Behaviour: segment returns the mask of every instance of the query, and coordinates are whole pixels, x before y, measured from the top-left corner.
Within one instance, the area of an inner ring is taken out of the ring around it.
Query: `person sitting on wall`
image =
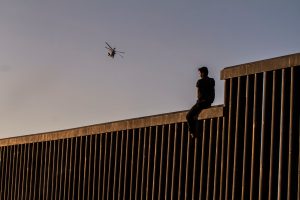
[[[197,89],[198,98],[196,104],[192,106],[192,107],[188,112],[186,116],[188,126],[190,134],[192,138],[196,135],[197,129],[197,122],[199,113],[204,109],[210,107],[214,100],[215,96],[215,80],[212,78],[208,77],[208,71],[207,67],[203,66],[203,67],[198,68],[200,79],[198,80],[196,85]]]

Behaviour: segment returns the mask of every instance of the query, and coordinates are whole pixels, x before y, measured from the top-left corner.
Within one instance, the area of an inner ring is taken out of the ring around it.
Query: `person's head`
[[[199,68],[198,67],[199,74],[200,72],[200,77],[203,78],[208,76],[208,71],[207,67],[203,66]]]

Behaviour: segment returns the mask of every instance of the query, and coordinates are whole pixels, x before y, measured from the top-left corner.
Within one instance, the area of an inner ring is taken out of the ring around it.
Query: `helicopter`
[[[105,42],[107,46],[105,48],[109,50],[108,55],[109,56],[113,58],[114,58],[114,57],[117,53],[120,57],[124,58],[122,57],[124,56],[120,55],[126,52],[117,51],[116,48],[112,48],[107,42]]]

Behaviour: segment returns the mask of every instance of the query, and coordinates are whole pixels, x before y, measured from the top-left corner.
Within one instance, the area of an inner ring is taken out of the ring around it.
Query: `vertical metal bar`
[[[169,176],[169,167],[170,151],[170,142],[171,128],[171,124],[168,124],[168,137],[167,152],[167,156],[166,171],[166,177],[165,181],[166,179],[165,186],[165,199],[166,199],[170,198],[168,196],[168,188],[169,184],[168,186],[169,183],[168,178],[169,180],[168,174]]]
[[[81,178],[82,173],[81,172],[82,168],[81,170],[82,162],[82,155],[83,157],[82,152],[83,152],[82,148],[82,145],[84,137],[82,136],[80,136],[79,139],[80,140],[79,147],[79,154],[78,169],[78,181],[77,192],[78,190],[77,196],[80,197],[81,193],[81,182],[83,178],[82,176]]]
[[[88,136],[84,136],[83,138],[82,136],[82,139],[85,138],[84,154],[83,157],[84,155],[83,172],[82,188],[82,199],[83,199],[87,198],[85,196],[85,192],[86,176],[87,160],[87,152]]]
[[[70,183],[72,186],[72,193],[71,191],[70,198],[68,199],[73,199],[77,197],[74,197],[75,193],[76,177],[76,171],[77,159],[77,155],[78,137],[75,137],[75,145],[73,153],[74,153],[74,157],[73,172],[73,180],[72,184],[70,181]],[[71,166],[70,166],[71,168],[73,167]]]
[[[16,199],[19,199],[21,194],[21,181],[22,181],[21,177],[23,166],[22,167],[23,161],[22,163],[23,159],[23,145],[19,145],[20,150],[19,155],[19,161],[18,172],[17,189],[19,192],[15,195],[17,195]]]
[[[59,144],[56,145],[58,146],[57,149],[57,156],[55,161],[56,163],[56,168],[55,172],[56,170],[55,182],[53,181],[55,184],[54,195],[54,199],[58,199],[56,198],[58,193],[59,196],[58,187],[62,185],[61,184],[58,180],[59,174],[59,169],[60,169],[59,165],[61,162],[59,158],[63,157],[62,156],[62,152],[60,152],[61,148],[60,149],[61,140],[58,140],[55,142]]]
[[[189,157],[190,145],[190,137],[188,136],[187,146],[186,161],[186,167],[185,182],[185,188],[184,199],[188,199],[189,198],[188,194],[189,196],[188,190],[189,170],[189,159],[190,155]]]
[[[112,132],[109,134],[111,139],[110,140],[109,158],[109,164],[108,162],[109,168],[108,166],[108,171],[107,175],[108,173],[107,189],[107,200],[111,199],[109,198],[110,196],[110,186],[111,188],[110,181],[111,177],[112,161],[112,155],[113,151],[112,153],[113,138],[113,134]]]
[[[88,161],[87,178],[87,191],[83,193],[87,193],[87,195],[86,199],[90,199],[90,194],[92,191],[91,186],[91,169],[92,171],[91,167],[92,163],[91,164],[92,156],[92,144],[93,136],[92,134],[86,138],[89,139],[89,147],[88,151],[89,151],[88,155],[89,155]],[[94,173],[92,176],[94,177],[95,175]],[[95,172],[94,169],[93,172]],[[95,159],[94,162],[95,164]]]
[[[114,153],[115,151],[115,159],[114,157],[115,161],[114,168],[113,183],[113,191],[112,196],[113,194],[113,199],[115,199],[115,195],[117,195],[116,192],[116,186],[117,170],[117,165],[119,160],[118,155],[118,148],[119,134],[120,133],[116,132],[116,143]]]
[[[263,185],[263,178],[265,174],[263,173],[264,171],[264,164],[263,166],[264,158],[264,152],[265,134],[266,134],[264,130],[265,125],[265,121],[266,111],[265,109],[263,113],[262,111],[262,117],[263,121],[262,122],[261,139],[261,143],[260,150],[261,148],[260,155],[260,164],[259,181],[259,190],[258,199],[261,200],[262,200],[262,196],[264,191],[262,191]],[[266,89],[267,81],[267,73],[264,73],[264,91],[263,100],[264,108],[266,107],[266,103],[267,87]]]
[[[6,160],[7,160],[5,156],[6,152],[6,148],[8,147],[4,146],[1,146],[0,149],[1,153],[0,162],[0,176],[1,174],[0,179],[1,188],[0,191],[0,198],[4,198],[4,188],[5,180],[4,175],[6,171],[5,172],[6,168]]]
[[[155,192],[156,192],[155,189],[155,181],[157,170],[156,170],[157,154],[157,146],[158,140],[157,142],[158,138],[157,140],[158,136],[158,126],[156,126],[155,129],[155,140],[154,155],[154,166],[153,173],[152,188],[152,200],[154,200]]]
[[[52,153],[52,141],[49,141],[49,143],[47,151],[47,155],[45,157],[47,158],[47,162],[45,164],[45,176],[46,174],[43,185],[44,187],[44,191],[42,195],[43,195],[43,199],[47,199],[48,197],[48,187],[49,189],[48,185],[49,179],[50,174],[49,176],[50,166],[50,161]]]
[[[105,195],[105,189],[107,185],[106,184],[106,168],[107,152],[107,138],[108,136],[106,132],[105,134],[104,150],[103,170],[103,177],[102,181],[103,179],[102,186],[103,186],[102,189],[102,199],[104,199]],[[124,186],[125,188],[125,183]]]
[[[211,175],[211,171],[210,167],[211,169],[212,155],[212,145],[213,141],[211,140],[215,139],[213,137],[214,126],[213,128],[214,124],[214,121],[211,117],[210,122],[210,126],[209,145],[208,159],[207,166],[207,181],[206,188],[207,186],[206,195],[206,199],[208,200],[212,198],[211,194],[210,190],[211,192],[211,184],[210,180]]]
[[[113,176],[112,191],[112,199],[115,199],[116,191],[116,185],[117,171],[118,159],[119,161],[118,156],[118,148],[119,134],[120,133],[116,132],[116,141],[115,150],[114,148],[115,155],[113,159],[114,159],[114,167]]]
[[[10,189],[11,187],[10,192],[10,196],[9,194],[10,199],[14,198],[12,197],[14,192],[15,192],[13,188],[14,188],[14,178],[16,177],[14,173],[15,169],[16,157],[15,153],[16,154],[15,148],[16,148],[15,144],[13,147],[12,145],[12,155],[13,159],[11,171],[11,177],[12,175],[11,180]]]
[[[125,164],[124,175],[124,179],[123,194],[123,199],[126,199],[126,188],[127,174],[127,170],[128,154],[128,147],[129,149],[128,144],[129,138],[128,134],[129,136],[129,131],[127,128],[126,133],[126,139],[125,154]]]
[[[64,155],[67,150],[65,147],[65,141],[68,139],[61,139],[61,149],[59,166],[60,172],[59,170],[58,190],[57,195],[59,200],[60,198],[61,200],[62,194],[63,196],[62,191],[62,187],[66,185],[66,182],[64,182],[63,177],[64,173],[65,175],[63,168],[67,165],[66,161],[66,157],[65,159]]]
[[[2,198],[4,182],[4,178],[3,178],[5,173],[4,170],[6,165],[5,164],[5,148],[6,148],[5,146],[1,146],[0,149],[0,183],[1,187],[0,192],[0,198]]]
[[[295,101],[294,108],[298,111],[294,113],[296,114],[294,125],[295,131],[294,130],[295,136],[295,141],[297,145],[295,147],[295,152],[297,152],[295,156],[295,159],[298,159],[298,164],[296,160],[294,163],[299,166],[297,167],[295,167],[295,171],[296,175],[298,172],[298,177],[294,177],[295,179],[295,183],[296,183],[298,178],[298,184],[293,185],[295,186],[295,196],[297,196],[297,199],[300,199],[300,111],[299,106],[296,102],[300,101],[299,100],[299,96],[297,92],[299,89],[299,80],[300,82],[299,75],[298,77],[300,71],[296,69],[298,69],[299,68],[295,68],[295,69],[294,82],[295,80],[294,89],[295,91],[294,95]],[[298,149],[297,147],[298,145]]]
[[[34,178],[33,182],[34,180],[33,189],[33,196],[29,198],[34,199],[36,199],[36,195],[39,191],[39,188],[37,186],[37,178],[39,177],[39,173],[36,172],[40,172],[40,169],[41,165],[38,165],[38,161],[41,160],[39,156],[40,148],[39,148],[41,143],[35,143],[36,145],[35,156],[33,160],[35,160],[35,167]]]
[[[164,151],[164,141],[165,129],[165,125],[162,125],[162,133],[161,131],[162,136],[161,145],[160,156],[160,160],[159,175],[159,179],[158,194],[158,199],[162,198],[161,197],[162,185],[163,168],[163,164],[164,160],[163,161],[164,154],[163,149]]]
[[[12,195],[13,189],[13,179],[14,177],[13,170],[12,170],[14,166],[15,160],[15,149],[14,151],[15,145],[14,145],[12,146],[11,147],[10,153],[11,155],[11,161],[9,171],[9,175],[10,177],[8,181],[9,187],[9,189],[7,199],[10,199]]]
[[[219,199],[223,199],[225,198],[226,182],[226,158],[227,142],[226,138],[228,138],[228,135],[225,139],[225,132],[228,133],[228,121],[229,115],[230,101],[229,101],[231,86],[230,81],[231,83],[230,79],[226,79],[224,83],[224,108],[223,125],[224,123],[222,134],[222,146],[221,163],[220,182],[220,188],[219,195]]]
[[[26,167],[25,166],[26,158],[25,160],[26,154],[26,144],[23,144],[22,146],[23,148],[21,157],[22,159],[21,158],[20,173],[20,182],[19,189],[20,193],[19,191],[20,195],[19,198],[21,199],[25,198],[23,197],[24,191],[24,175],[25,171],[24,173]]]
[[[63,188],[66,184],[67,183],[63,181],[63,174],[66,174],[64,173],[63,172],[63,167],[67,165],[66,160],[67,162],[67,158],[65,156],[64,158],[64,153],[67,152],[67,149],[63,147],[65,147],[65,141],[67,141],[67,139],[62,139],[61,141],[61,145],[60,166],[58,168],[58,172],[60,169],[59,175],[58,186],[59,184],[58,188],[59,186],[58,195],[58,199],[61,199],[62,193],[62,186]]]
[[[285,112],[286,112],[284,108],[285,100],[285,98],[284,98],[286,94],[285,89],[285,69],[282,69],[282,78],[281,97],[281,102],[280,125],[280,130],[279,149],[279,157],[278,176],[278,182],[277,199],[280,200],[282,197],[282,187],[283,183],[282,181],[282,177],[283,169],[282,171],[283,165],[282,161],[283,159],[283,141],[284,127],[285,129],[284,122]]]
[[[118,192],[117,191],[118,196],[118,200],[121,198],[121,190],[122,178],[124,175],[122,172],[123,161],[123,157],[124,153],[123,155],[124,143],[124,131],[121,131],[121,141],[120,154],[120,158],[119,173],[119,177]]]
[[[112,132],[109,133],[110,139],[109,156],[108,168],[107,177],[107,197],[106,195],[107,200],[112,199],[110,196],[111,194],[111,188],[113,188],[112,185],[111,180],[113,175],[114,169],[113,158],[114,160],[114,151],[113,146],[115,141],[114,140],[114,133]]]
[[[8,170],[6,176],[7,178],[5,182],[7,182],[6,185],[7,183],[6,193],[6,197],[4,198],[9,199],[11,191],[10,186],[11,186],[12,172],[12,167],[14,160],[13,162],[14,158],[13,155],[14,151],[13,150],[13,146],[8,146],[8,151],[9,155],[8,157],[8,161],[7,166],[8,164]]]
[[[3,183],[2,185],[3,171],[3,165],[4,167],[3,162],[3,146],[0,146],[0,186],[1,184],[0,191],[0,199],[2,196],[2,187]]]
[[[140,157],[141,141],[141,130],[139,127],[138,132],[138,146],[137,159],[136,168],[136,172],[137,176],[136,174],[135,186],[136,190],[135,188],[135,193],[134,198],[135,196],[135,200],[137,200],[138,194],[138,190],[140,182],[139,181],[139,169]]]
[[[182,129],[181,127],[181,141],[180,139],[181,143],[180,146],[181,146],[180,150],[180,154],[179,169],[179,173],[178,194],[178,200],[182,199],[182,183],[181,185],[182,180],[181,180],[183,176],[183,172],[182,174],[183,168],[182,164],[183,160],[183,149],[184,133],[184,122],[182,122],[181,125]]]
[[[15,199],[17,198],[17,194],[18,188],[17,189],[18,180],[18,176],[19,168],[18,170],[19,162],[20,162],[19,159],[19,149],[20,145],[15,145],[15,166],[13,172],[14,170],[14,183],[12,187],[13,187],[13,193],[11,197],[11,199]],[[2,185],[0,181],[1,186]],[[1,194],[0,197],[1,199]],[[0,159],[1,161],[1,157]]]
[[[254,192],[255,183],[254,179],[255,173],[254,175],[255,167],[255,153],[256,145],[255,143],[257,135],[256,128],[257,120],[256,122],[257,110],[257,74],[255,74],[254,85],[254,95],[253,112],[253,120],[252,137],[252,147],[251,164],[251,171],[250,188],[250,199],[254,199],[255,191]]]
[[[25,180],[25,175],[26,165],[25,167],[26,163],[26,159],[25,159],[27,151],[27,146],[25,143],[24,148],[23,160],[22,175],[21,190],[21,199],[24,199],[24,194],[25,196],[24,192],[25,194],[24,188],[25,188],[24,184]]]
[[[100,134],[96,134],[94,140],[95,140],[94,144],[94,148],[93,150],[94,154],[93,163],[93,170],[94,174],[92,178],[93,179],[92,184],[92,198],[90,199],[95,199],[95,194],[96,178],[96,162],[97,156],[96,158],[97,153],[98,141],[98,135]],[[99,173],[99,178],[100,176],[100,170],[98,171]]]
[[[56,154],[57,155],[58,155],[57,153],[57,149],[56,145],[57,141],[53,141],[53,147],[52,160],[52,164],[51,162],[52,166],[51,169],[52,169],[50,173],[51,173],[51,179],[49,185],[51,185],[49,193],[51,199],[54,199],[53,195],[55,194],[54,178],[55,172],[55,164],[57,160]],[[50,169],[49,170],[50,172]]]
[[[10,192],[9,188],[10,186],[9,181],[11,169],[11,158],[12,160],[11,151],[12,146],[11,148],[11,146],[7,146],[7,160],[6,158],[7,162],[6,166],[5,181],[4,197],[6,199],[8,199],[9,193]]]
[[[32,146],[31,153],[31,158],[30,160],[31,162],[29,166],[30,167],[30,171],[29,186],[29,192],[28,199],[32,199],[32,193],[31,191],[35,189],[34,184],[34,182],[32,180],[34,164],[34,153],[36,152],[35,147],[35,143],[32,143],[31,146]]]
[[[17,145],[17,158],[18,162],[16,168],[17,169],[16,174],[16,180],[15,191],[17,191],[19,192],[15,192],[14,198],[16,199],[19,198],[20,192],[19,193],[20,189],[20,183],[21,179],[20,178],[21,174],[22,162],[22,145],[20,144],[21,145]]]
[[[120,179],[120,175],[116,174],[119,172],[117,172],[118,164],[121,165],[121,163],[119,161],[119,136],[120,134],[117,130],[116,134],[115,145],[114,153],[115,151],[114,158],[115,162],[114,164],[113,181],[112,193],[113,199],[116,199],[117,193],[116,195],[117,190],[116,192],[118,186],[116,182],[117,182],[117,178]]]
[[[59,174],[58,187],[58,191],[57,193],[58,199],[61,199],[62,195],[62,190],[61,188],[67,184],[63,181],[63,173],[64,175],[63,170],[64,166],[66,166],[66,158],[64,158],[64,154],[67,149],[64,149],[65,145],[65,141],[68,139],[62,139],[61,142],[61,148],[60,159],[59,166],[58,168],[60,169]]]
[[[47,195],[48,186],[49,170],[49,166],[48,166],[50,162],[50,156],[48,155],[51,155],[51,143],[52,145],[51,141],[47,142],[46,141],[45,157],[44,173],[45,175],[44,180],[42,177],[43,183],[43,191],[41,195],[43,199],[47,199],[48,198]]]
[[[276,84],[277,80],[276,71],[273,71],[273,75],[272,92],[272,110],[271,127],[271,134],[270,151],[270,161],[269,178],[269,189],[268,193],[269,200],[270,200],[274,199],[272,194],[273,194],[272,190],[273,178],[273,162],[275,153],[274,152],[274,144],[275,122],[275,113],[276,105],[275,107],[276,96],[276,92],[278,88],[276,88]]]
[[[10,167],[10,158],[11,160],[10,152],[10,148],[12,147],[8,146],[6,148],[6,165],[5,163],[6,167],[5,173],[6,177],[8,173],[9,175]],[[8,198],[7,197],[8,188],[9,186],[7,181],[5,177],[4,179],[4,199]],[[23,165],[23,162],[22,163]]]
[[[218,177],[219,173],[218,171],[219,167],[219,149],[220,133],[220,127],[221,129],[220,120],[221,120],[219,116],[217,119],[217,123],[216,138],[216,145],[215,158],[214,173],[214,177],[213,194],[213,198],[211,199],[216,200],[217,198],[217,188],[219,180],[219,175]]]
[[[99,146],[100,150],[99,154],[99,158],[98,162],[99,166],[98,172],[99,170],[98,183],[98,187],[97,192],[98,190],[98,194],[97,196],[99,200],[100,198],[100,190],[101,183],[100,179],[101,181],[102,166],[102,162],[104,163],[103,159],[102,158],[102,145],[103,141],[102,143],[103,137],[106,135],[102,134],[99,134],[99,144],[100,142]],[[104,176],[104,170],[103,171],[103,175],[102,179]],[[104,164],[103,166],[105,166]],[[104,169],[104,167],[102,168]],[[104,150],[105,152],[105,149]],[[103,182],[102,183],[103,185]]]
[[[300,126],[300,118],[296,120],[298,120],[298,146],[299,144],[298,149],[298,188],[297,195],[297,199],[300,199],[300,152],[299,154],[300,150],[300,132],[299,134]]]
[[[11,192],[11,199],[15,199],[16,198],[15,194],[16,196],[16,189],[17,181],[18,175],[17,177],[18,170],[17,168],[19,160],[17,159],[19,158],[18,151],[18,146],[20,145],[15,145],[13,146],[14,156],[14,163],[12,169],[12,175]],[[1,181],[0,183],[1,185]],[[1,199],[1,195],[0,197]]]
[[[112,162],[111,160],[113,166],[109,168],[113,168],[113,170],[111,170],[111,173],[113,177],[111,178],[112,180],[112,184],[111,182],[112,188],[111,186],[112,194],[110,198],[115,199],[116,187],[117,170],[118,163],[119,159],[118,156],[119,138],[119,134],[116,130],[115,135],[116,135],[114,140],[115,145],[112,148],[112,154],[114,151],[114,154],[112,156]],[[113,133],[111,133],[112,138],[113,140]]]
[[[151,142],[152,136],[151,138],[152,133],[151,130],[151,126],[149,132],[148,152],[147,170],[146,189],[146,200],[148,200],[149,196],[149,188],[150,190],[149,186],[150,187],[149,181],[150,177],[149,179],[150,175],[150,165],[151,159],[150,161],[151,153],[152,153],[151,150],[151,144],[152,140]]]
[[[109,166],[109,173],[108,180],[107,199],[115,199],[115,186],[116,176],[117,164],[118,158],[117,160],[118,154],[118,132],[115,132],[116,136],[115,138],[113,132],[110,133],[111,139],[110,147]]]
[[[68,191],[68,185],[70,184],[67,184],[67,176],[69,169],[68,171],[68,166],[71,166],[67,164],[70,164],[71,160],[71,152],[69,152],[69,140],[71,139],[66,139],[66,146],[65,159],[65,163],[64,176],[65,174],[64,179],[64,185],[62,199],[65,200],[66,198],[66,191]]]
[[[229,195],[230,181],[230,177],[229,179],[230,173],[229,175],[231,168],[230,170],[231,154],[231,150],[230,152],[231,146],[231,139],[232,125],[231,127],[232,122],[233,118],[232,120],[233,104],[233,91],[232,93],[233,87],[233,81],[231,77],[230,81],[230,85],[229,102],[228,120],[228,130],[227,147],[227,154],[226,171],[226,175],[225,194],[225,198],[226,200],[229,199]]]
[[[133,178],[134,169],[133,171],[134,159],[134,152],[135,142],[134,138],[135,134],[134,133],[134,129],[130,129],[129,131],[128,129],[128,136],[127,141],[128,139],[128,145],[127,147],[128,151],[128,155],[126,165],[128,165],[127,170],[128,168],[128,174],[127,172],[125,173],[129,175],[129,178],[128,175],[126,180],[124,180],[126,185],[127,182],[128,184],[129,182],[128,192],[126,196],[125,195],[126,200],[127,198],[132,199],[133,193],[132,195],[133,181],[134,176]],[[129,134],[131,134],[131,143],[129,140]]]
[[[30,161],[30,154],[32,150],[31,148],[32,144],[27,144],[28,146],[27,158],[26,171],[26,176],[25,181],[26,179],[25,188],[25,199],[28,199],[29,189],[30,191],[31,183],[29,182],[30,180],[30,176],[29,178],[30,174],[29,169],[31,168]]]
[[[134,153],[135,143],[135,131],[136,130],[132,129],[131,148],[131,156],[130,173],[130,178],[129,176],[130,181],[129,194],[129,199],[133,199],[134,181],[133,183],[134,179],[134,159],[135,151]]]
[[[11,195],[10,193],[10,198],[13,199],[13,196],[15,192],[14,188],[16,177],[16,170],[17,158],[17,154],[16,149],[18,145],[14,145],[12,146],[13,156],[12,165],[11,172],[11,176],[10,191]]]
[[[205,185],[203,178],[204,176],[204,165],[205,159],[204,159],[206,151],[205,153],[206,134],[207,120],[203,120],[203,124],[202,139],[202,145],[201,156],[201,160],[200,177],[200,187],[199,196],[199,200],[203,199],[204,197],[203,192]],[[202,197],[203,195],[203,198]]]
[[[195,199],[196,191],[197,191],[196,188],[196,179],[197,163],[197,149],[198,143],[198,139],[197,136],[194,140],[194,151],[193,166],[192,184],[192,199]]]
[[[54,183],[55,185],[53,178],[54,169],[54,165],[53,163],[57,160],[53,157],[55,154],[54,145],[56,145],[52,142],[54,141],[50,141],[49,150],[48,155],[46,155],[48,159],[48,164],[49,165],[45,166],[44,180],[45,178],[43,185],[44,183],[45,191],[47,192],[43,192],[43,198],[46,199],[50,198],[54,199],[52,196],[52,195],[54,192]],[[52,149],[51,146],[51,145],[53,145]]]
[[[230,199],[234,200],[235,198],[236,187],[237,177],[237,173],[236,173],[238,169],[237,168],[237,162],[238,146],[239,134],[240,118],[240,103],[241,95],[240,97],[241,89],[241,77],[238,77],[238,83],[236,107],[236,116],[235,127],[234,152],[233,165],[233,169],[232,186],[232,198]]]
[[[260,156],[260,160],[259,181],[259,194],[258,199],[260,200],[267,199],[267,192],[265,192],[267,189],[267,179],[268,175],[267,171],[268,167],[268,158],[267,158],[269,154],[270,132],[271,132],[270,128],[271,122],[270,124],[271,114],[271,106],[270,99],[272,98],[271,95],[272,94],[270,90],[271,88],[270,80],[272,78],[270,73],[273,73],[271,72],[264,72],[263,91],[263,103],[262,107],[263,107],[262,118],[261,135]]]
[[[175,173],[176,157],[177,156],[176,153],[177,136],[177,128],[178,124],[176,122],[175,126],[174,137],[173,155],[173,160],[172,171],[171,192],[171,199],[174,199],[174,197],[173,197],[175,192],[174,191]]]
[[[10,199],[10,194],[12,193],[11,182],[13,174],[12,175],[12,170],[11,170],[12,168],[14,157],[13,153],[15,152],[13,150],[14,146],[9,146],[10,151],[8,152],[10,153],[9,160],[10,158],[8,172],[6,175],[6,179],[7,177],[6,181],[8,186],[7,187],[7,192],[6,199]]]
[[[37,199],[42,199],[43,191],[43,186],[42,175],[45,170],[43,170],[45,167],[46,154],[45,151],[46,142],[42,142],[41,145],[41,153],[39,158],[40,160],[40,168],[38,176],[39,178],[39,189]],[[44,163],[43,161],[44,159]]]
[[[16,195],[16,199],[19,199],[20,198],[22,185],[21,184],[22,178],[21,180],[22,175],[23,163],[23,145],[21,145],[23,144],[19,145],[19,160],[18,173],[17,177],[18,176],[16,192],[17,193]]]
[[[9,160],[9,156],[8,151],[9,147],[7,146],[3,148],[5,148],[5,153],[6,155],[4,161],[5,161],[4,164],[4,169],[5,167],[4,173],[2,173],[6,175],[8,171],[8,167],[9,163],[8,165]],[[3,190],[3,199],[7,198],[6,197],[6,192],[7,182],[5,178],[4,178],[5,176],[3,175],[3,180],[2,179],[3,186],[1,187],[5,188]]]
[[[68,183],[67,194],[68,200],[71,198],[71,185],[75,185],[73,184],[75,183],[71,184],[72,168],[75,169],[75,164],[76,163],[72,164],[73,159],[73,154],[75,155],[74,151],[73,148],[73,144],[75,139],[76,141],[76,137],[74,140],[74,138],[70,138],[70,154],[69,159],[70,157],[69,161],[68,176]],[[74,157],[75,159],[75,157],[74,155]],[[76,160],[74,159],[74,161]]]
[[[133,195],[134,186],[133,188],[134,170],[135,172],[134,167],[134,159],[135,151],[134,153],[135,147],[135,132],[136,131],[132,130],[132,140],[131,155],[131,162],[130,177],[130,184],[129,195],[129,199],[133,199],[133,198],[134,193]],[[150,131],[151,133],[151,128]]]
[[[144,174],[145,174],[145,167],[146,151],[146,137],[147,139],[146,135],[147,137],[146,132],[146,128],[144,128],[144,132],[143,135],[144,133],[143,149],[143,156],[142,169],[142,173],[141,186],[141,190],[140,199],[143,199],[143,195],[144,181],[145,183],[144,179],[146,178]]]
[[[53,142],[54,150],[53,148],[52,161],[52,172],[51,176],[52,176],[49,184],[51,185],[49,192],[50,193],[50,197],[51,199],[55,199],[56,191],[56,169],[58,158],[59,152],[58,154],[59,145],[57,144],[58,142],[59,141],[55,140]]]
[[[8,158],[9,162],[7,163],[10,163],[6,165],[8,165],[6,176],[7,177],[8,177],[6,181],[5,180],[6,184],[5,197],[5,199],[8,199],[9,198],[10,188],[10,180],[11,172],[12,156],[12,146],[9,146],[8,149]]]
[[[9,182],[6,180],[9,180],[10,164],[11,160],[10,151],[11,146],[7,146],[7,150],[6,155],[7,153],[6,160],[6,167],[5,178],[6,178],[4,182],[4,199],[7,199],[9,190]]]
[[[296,123],[293,116],[294,108],[294,67],[292,67],[291,69],[290,76],[291,74],[290,85],[290,108],[289,115],[290,113],[289,120],[290,118],[289,127],[289,144],[288,167],[288,174],[287,193],[287,199],[291,199],[292,195],[291,192],[292,184],[292,163],[293,151],[295,151],[293,148],[294,133],[295,131],[293,127],[294,123]],[[296,133],[295,135],[297,135]]]

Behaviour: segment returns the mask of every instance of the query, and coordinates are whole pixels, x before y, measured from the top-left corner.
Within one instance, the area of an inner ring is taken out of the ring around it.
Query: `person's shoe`
[[[195,131],[193,129],[189,129],[189,133],[192,139],[195,138]]]
[[[193,133],[190,133],[191,138],[194,139],[195,137]]]

